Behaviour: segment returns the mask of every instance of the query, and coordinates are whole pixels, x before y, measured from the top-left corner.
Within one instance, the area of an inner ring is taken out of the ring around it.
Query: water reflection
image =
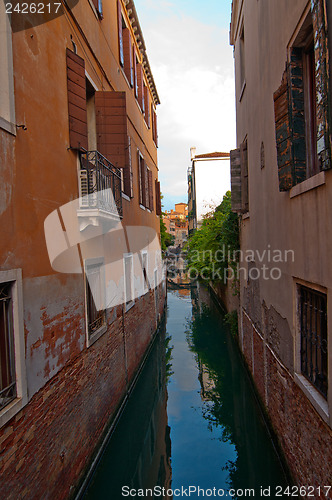
[[[169,306],[168,329],[172,334],[174,345],[174,375],[169,386],[169,397],[168,410],[171,429],[172,447],[173,488],[190,484],[206,488],[244,489],[253,487],[258,493],[261,486],[287,485],[287,482],[263,420],[252,390],[248,376],[241,361],[238,349],[228,331],[219,310],[213,302],[205,289],[192,289],[183,303],[184,295],[174,291],[169,293]],[[178,308],[185,314],[187,319],[181,325],[186,334],[187,352],[179,328],[173,321],[174,311],[176,317]],[[187,379],[189,372],[192,377],[189,384]]]
[[[85,499],[119,499],[124,498],[121,494],[123,485],[135,489],[152,488],[156,485],[170,487],[171,483],[171,466],[170,461],[171,451],[170,430],[167,420],[167,396],[166,379],[171,375],[171,367],[170,362],[171,354],[170,339],[165,340],[165,324],[155,342],[155,343],[141,375],[116,428],[84,496]]]
[[[243,489],[254,488],[258,498],[260,486],[286,486],[286,479],[254,396],[247,373],[242,363],[239,351],[224,322],[223,316],[204,288],[168,290],[167,332],[163,329],[156,341],[147,362],[123,414],[101,460],[84,498],[89,499],[120,499],[122,487],[126,485],[137,490],[158,486],[174,489],[191,486],[203,488]],[[142,494],[137,496],[151,499],[155,496]]]

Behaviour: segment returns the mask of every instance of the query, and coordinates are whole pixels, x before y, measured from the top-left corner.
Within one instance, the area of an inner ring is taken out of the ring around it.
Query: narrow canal
[[[184,488],[183,497],[200,498],[214,493],[235,498],[253,496],[247,490],[254,489],[254,497],[261,497],[261,488],[271,488],[271,495],[265,495],[274,498],[275,485],[286,486],[287,481],[253,392],[249,378],[236,345],[224,320],[224,316],[204,287],[169,291],[167,321],[155,343],[130,399],[84,495],[84,499],[119,499],[129,497],[162,498],[161,488],[155,490],[153,495],[143,490],[152,489],[157,485],[173,491],[176,498],[179,489]]]

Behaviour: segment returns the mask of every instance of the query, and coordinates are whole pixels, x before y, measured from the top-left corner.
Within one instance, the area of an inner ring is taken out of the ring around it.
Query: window
[[[245,213],[249,211],[248,166],[248,153],[247,138],[241,143],[240,148],[230,151],[231,173],[231,204],[233,212],[241,213]]]
[[[14,355],[13,318],[12,295],[12,283],[1,283],[0,286],[0,410],[16,397],[15,357]]]
[[[22,273],[20,269],[0,272],[0,427],[16,414],[27,402],[27,388],[25,358],[25,346],[24,335],[23,312]]]
[[[12,34],[9,17],[5,12],[5,2],[0,2],[0,45],[1,49],[0,54],[0,64],[1,68],[0,75],[0,127],[5,130],[14,135],[16,134],[15,113],[14,88],[13,71],[12,37]]]
[[[88,79],[86,77],[86,100],[87,122],[87,128],[88,150],[93,151],[97,150],[97,143],[96,120],[95,97],[95,89]]]
[[[242,27],[239,40],[240,60],[240,85],[241,95],[245,82],[245,43],[244,32],[244,28],[242,25]]]
[[[134,293],[133,270],[133,254],[124,254],[124,290],[125,298],[126,312],[134,305]]]
[[[300,326],[301,344],[301,372],[326,399],[327,395],[328,380],[327,375],[327,295],[299,284]]]
[[[102,1],[103,0],[92,0],[92,2],[94,6],[99,18],[101,19],[103,18]]]
[[[147,251],[141,251],[141,260],[143,279],[143,294],[144,294],[149,290],[148,271],[148,256]]]
[[[313,176],[324,170],[331,168],[328,123],[329,79],[326,73],[328,52],[322,49],[326,46],[327,27],[323,0],[314,0],[308,7],[308,12],[299,28],[295,32],[288,48],[288,58],[280,86],[274,94],[275,121],[279,186],[279,191],[285,191]],[[314,30],[313,26],[325,25],[325,29]],[[316,85],[319,81],[319,94]]]
[[[140,205],[145,206],[146,199],[145,176],[145,163],[143,158],[140,152],[138,150],[138,168],[139,188],[139,201]]]
[[[106,293],[104,271],[104,264],[103,259],[100,258],[85,260],[85,278],[86,300],[87,341],[88,346],[100,337],[106,330],[106,311],[105,307],[106,297]]]

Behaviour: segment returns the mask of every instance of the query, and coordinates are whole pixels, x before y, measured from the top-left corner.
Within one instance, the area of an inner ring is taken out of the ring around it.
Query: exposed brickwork
[[[299,485],[323,486],[332,484],[332,432],[328,425],[323,421],[300,388],[295,382],[291,373],[278,359],[268,344],[264,342],[264,337],[259,335],[255,330],[247,314],[242,310],[244,354],[262,401],[267,400],[266,408],[273,427],[276,433],[292,474]],[[323,498],[316,495],[314,498]]]
[[[27,406],[0,430],[0,497],[8,499],[64,499],[69,497],[83,474],[110,420],[114,416],[137,369],[156,329],[156,318],[154,292],[150,291],[142,298],[123,316],[121,305],[108,314],[109,324],[108,331],[90,347],[68,362],[32,399]],[[162,314],[165,296],[160,284],[159,291],[158,314]]]

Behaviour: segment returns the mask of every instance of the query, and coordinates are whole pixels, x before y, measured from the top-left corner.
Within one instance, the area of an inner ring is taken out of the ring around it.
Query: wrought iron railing
[[[81,161],[80,180],[80,209],[92,209],[94,208],[103,210],[114,215],[122,216],[121,170],[115,167],[110,161],[97,151],[87,151],[81,153],[80,157]]]

